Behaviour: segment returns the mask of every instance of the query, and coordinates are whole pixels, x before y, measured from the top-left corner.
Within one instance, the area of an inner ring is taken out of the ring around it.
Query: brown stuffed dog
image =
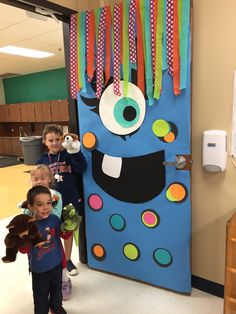
[[[2,261],[6,263],[15,262],[17,254],[19,249],[28,246],[35,246],[43,241],[41,238],[36,225],[33,220],[31,216],[24,214],[20,214],[15,216],[6,227],[10,231],[6,236],[4,241],[6,246],[6,256],[2,258]]]
[[[62,145],[67,151],[67,152],[71,154],[78,153],[80,150],[81,145],[79,141],[78,135],[71,133],[67,133],[62,136],[63,143],[62,144]]]

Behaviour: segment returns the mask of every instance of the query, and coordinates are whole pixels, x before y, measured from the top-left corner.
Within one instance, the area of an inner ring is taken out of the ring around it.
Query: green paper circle
[[[172,196],[170,190],[171,189],[167,189],[166,194],[166,196],[169,201],[175,202],[178,200]]]
[[[126,243],[128,244],[124,245],[123,250],[125,256],[130,260],[134,261],[138,259],[139,257],[139,251],[137,247],[134,244],[130,243]]]
[[[170,131],[170,126],[168,122],[162,119],[159,119],[155,121],[152,126],[152,130],[155,135],[159,137],[163,137],[167,135]]]

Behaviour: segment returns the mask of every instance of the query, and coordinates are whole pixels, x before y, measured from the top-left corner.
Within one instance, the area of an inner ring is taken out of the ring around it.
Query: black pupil
[[[135,108],[131,106],[127,106],[127,108],[126,106],[123,112],[123,116],[126,121],[130,121],[134,120],[136,116],[136,112]]]

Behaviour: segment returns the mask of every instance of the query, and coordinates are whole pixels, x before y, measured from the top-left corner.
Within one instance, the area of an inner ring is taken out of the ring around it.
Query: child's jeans
[[[48,314],[49,308],[52,309],[55,314],[61,313],[62,303],[62,264],[60,264],[47,272],[39,273],[32,272],[32,285],[33,289],[34,307],[34,314]]]

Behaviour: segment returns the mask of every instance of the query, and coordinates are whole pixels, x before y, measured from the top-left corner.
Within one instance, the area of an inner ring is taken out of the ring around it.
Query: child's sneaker
[[[67,300],[71,297],[72,291],[72,284],[70,279],[67,281],[63,281],[62,284],[62,294],[64,302],[66,300]]]
[[[67,262],[67,266],[66,266],[68,274],[72,276],[77,275],[78,273],[78,271],[76,267],[71,260],[68,260]]]

